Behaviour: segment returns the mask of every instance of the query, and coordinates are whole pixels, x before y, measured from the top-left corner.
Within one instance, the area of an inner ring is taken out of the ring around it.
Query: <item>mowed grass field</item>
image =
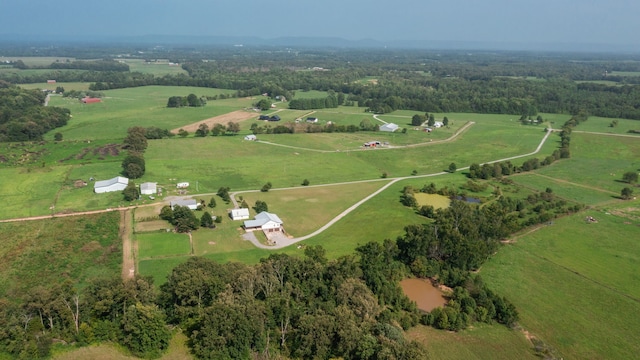
[[[635,201],[599,211],[590,211],[555,220],[553,224],[518,239],[516,243],[503,247],[479,272],[492,289],[510,299],[518,309],[523,327],[556,350],[559,355],[565,358],[612,359],[626,359],[635,358],[640,350],[637,335],[640,331],[640,324],[636,315],[640,310],[640,271],[640,229],[639,202]],[[598,223],[587,223],[584,219],[586,214],[593,216]]]
[[[169,86],[150,86],[144,87],[102,91],[104,95],[101,103],[84,104],[76,99],[66,98],[59,96],[52,96],[49,105],[70,108],[73,118],[67,126],[57,129],[67,139],[89,140],[104,139],[124,139],[127,129],[132,126],[138,126],[147,127],[154,126],[164,129],[172,129],[250,106],[256,100],[251,98],[216,100],[208,101],[206,106],[194,108],[166,108],[168,98],[172,96],[186,96],[192,93],[198,96],[212,96],[222,94],[232,94],[234,91],[206,88],[183,87]],[[49,138],[53,138],[52,132]]]

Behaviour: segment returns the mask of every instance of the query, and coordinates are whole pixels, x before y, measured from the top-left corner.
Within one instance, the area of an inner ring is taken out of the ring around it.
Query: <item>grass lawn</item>
[[[378,181],[372,182],[321,187],[304,187],[290,190],[261,192],[254,192],[238,194],[252,207],[258,199],[264,201],[269,205],[269,211],[277,214],[283,220],[286,231],[291,235],[295,237],[303,236],[313,232],[355,203],[382,187],[387,182]],[[255,215],[252,209],[251,214]]]
[[[635,316],[640,310],[640,290],[638,286],[640,258],[640,246],[637,241],[640,234],[640,222],[636,214],[635,220],[626,217],[613,215],[610,208],[608,216],[605,212],[589,211],[554,221],[554,224],[518,239],[517,243],[504,247],[481,269],[481,275],[491,288],[510,299],[521,314],[520,325],[552,347],[564,358],[615,359],[634,358],[640,349],[636,336],[640,331],[640,324]],[[593,215],[599,222],[588,224],[584,221],[584,215]],[[636,202],[623,204],[629,207],[639,207]]]
[[[522,333],[499,325],[476,324],[473,328],[457,333],[435,329],[430,327],[419,325],[411,329],[407,333],[408,339],[415,340],[425,345],[428,351],[429,359],[462,359],[466,360],[479,359],[495,360],[502,359],[506,360],[517,359],[537,359],[532,350],[532,346]]]
[[[135,235],[138,245],[138,255],[140,259],[159,258],[180,255],[187,255],[191,253],[191,248],[189,238],[187,234],[169,232],[169,233],[157,231],[158,232],[144,233],[139,233]]]
[[[92,359],[97,360],[134,360],[141,359],[127,354],[127,350],[115,344],[106,343],[82,347],[72,350],[68,350],[64,345],[55,346],[52,350],[52,360],[58,360]],[[168,351],[158,360],[174,360],[193,359],[187,344],[188,339],[186,335],[181,332],[176,331],[170,341]]]
[[[414,196],[419,206],[432,206],[436,209],[446,208],[450,206],[451,200],[447,197],[442,195],[436,194],[419,193],[415,193]]]

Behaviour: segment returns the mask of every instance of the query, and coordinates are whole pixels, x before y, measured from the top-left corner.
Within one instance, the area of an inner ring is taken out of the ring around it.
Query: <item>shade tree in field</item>
[[[623,174],[622,180],[627,183],[632,184],[632,185],[637,183],[638,182],[638,178],[639,176],[637,171],[628,171]]]
[[[209,126],[205,123],[201,123],[195,133],[195,136],[200,137],[206,137],[209,132]]]
[[[621,190],[621,198],[625,200],[629,200],[633,198],[633,189],[629,188],[630,187],[626,187]]]

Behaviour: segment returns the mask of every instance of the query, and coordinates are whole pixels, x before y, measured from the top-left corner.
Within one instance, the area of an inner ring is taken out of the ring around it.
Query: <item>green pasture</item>
[[[67,61],[71,62],[76,60],[75,58],[65,57],[27,57],[29,56],[21,57],[10,57],[0,56],[0,61],[15,61],[22,60],[26,66],[46,66],[50,65],[55,62],[67,62]]]
[[[519,359],[537,359],[533,351],[533,347],[521,332],[498,325],[476,324],[472,328],[459,332],[444,331],[420,325],[408,330],[407,335],[409,339],[418,341],[426,346],[430,359],[450,359],[471,360],[476,359],[497,360],[502,359],[506,360]]]
[[[640,76],[640,72],[634,71],[611,71],[609,74],[613,76]]]
[[[130,72],[137,72],[145,74],[152,74],[156,76],[172,75],[183,74],[187,74],[186,70],[183,70],[180,64],[170,64],[169,60],[163,59],[159,59],[154,62],[147,62],[142,59],[122,59],[118,60],[128,65]]]
[[[640,169],[640,140],[632,138],[587,134],[573,133],[571,137],[571,159],[562,159],[559,163],[536,170],[539,174],[568,182],[580,184],[584,187],[592,187],[613,193],[620,194],[621,189],[629,185],[620,181],[625,172]],[[518,181],[516,176],[513,181]]]
[[[85,140],[108,139],[120,140],[124,138],[129,127],[134,126],[148,127],[153,126],[169,129],[173,129],[229,112],[251,106],[252,99],[230,99],[209,101],[205,107],[166,108],[169,96],[186,96],[193,93],[199,96],[211,96],[233,92],[228,90],[188,87],[164,86],[150,86],[148,87],[132,88],[103,91],[104,95],[101,103],[84,104],[76,99],[64,98],[56,95],[51,98],[50,105],[69,108],[73,117],[66,126],[55,130],[63,134],[64,139],[73,140]],[[46,137],[53,139],[53,132]]]
[[[607,118],[592,116],[590,116],[587,121],[581,123],[573,129],[573,133],[587,132],[591,132],[609,134],[622,134],[637,138],[640,138],[640,134],[631,134],[627,132],[630,130],[640,130],[640,121],[636,120]],[[554,114],[540,114],[546,121],[553,122],[552,127],[559,130],[566,121],[570,119],[570,115]],[[617,120],[618,124],[614,127],[611,126],[613,120]]]
[[[45,83],[21,84],[18,86],[25,89],[43,89],[54,91],[58,87],[64,87],[65,91],[74,90],[81,91],[85,91],[89,90],[90,83],[84,82],[59,82],[51,84]],[[52,98],[56,96],[58,95],[52,95]]]
[[[301,90],[296,90],[295,93],[294,98],[297,99],[319,98],[325,98],[328,96],[328,92],[324,91],[312,90],[305,91]]]
[[[56,197],[62,188],[71,168],[70,166],[60,166],[48,167],[41,168],[6,168],[0,169],[0,199],[4,203],[0,210],[0,218],[11,218],[46,215],[53,213],[51,207],[55,202]],[[56,206],[55,211],[59,210]]]
[[[619,198],[620,192],[615,193],[608,190],[596,188],[588,185],[575,182],[568,182],[564,180],[541,175],[537,172],[519,174],[510,178],[518,184],[537,191],[544,191],[548,188],[551,188],[556,196],[588,205],[599,205]],[[551,165],[554,166],[563,166],[563,163]]]
[[[525,129],[521,131],[488,124],[477,124],[461,135],[454,141],[438,145],[384,150],[380,149],[363,151],[326,153],[306,150],[304,145],[309,134],[284,134],[272,138],[274,142],[281,138],[294,148],[255,142],[243,141],[241,136],[232,136],[157,140],[151,141],[145,155],[147,162],[147,171],[142,181],[153,181],[162,182],[174,178],[192,182],[199,181],[201,192],[215,192],[221,186],[228,186],[235,190],[257,189],[270,180],[275,188],[297,186],[306,178],[313,184],[321,184],[379,178],[385,171],[389,177],[409,176],[414,169],[420,175],[444,171],[453,161],[461,168],[475,162],[481,163],[533,151],[544,135],[541,131]],[[490,143],[486,141],[487,136],[493,139]],[[513,160],[517,163],[524,160]]]
[[[156,232],[144,233],[139,233],[134,236],[138,244],[138,255],[140,259],[144,259],[182,255],[187,255],[191,253],[191,248],[188,235],[185,234],[169,232],[169,233],[157,231]]]
[[[80,287],[90,278],[100,276],[109,276],[120,273],[122,260],[120,240],[118,234],[120,215],[116,212],[78,217],[71,217],[10,223],[0,223],[0,229],[3,241],[0,250],[0,295],[6,295],[8,291],[16,291],[20,293],[37,286],[48,286],[68,279]]]
[[[553,224],[518,239],[516,243],[504,247],[482,268],[481,275],[492,289],[510,299],[519,311],[522,326],[566,358],[613,359],[626,359],[635,357],[640,349],[636,336],[640,330],[640,325],[634,316],[640,309],[640,290],[638,286],[640,255],[640,247],[637,241],[640,230],[640,222],[636,214],[634,219],[628,217],[623,208],[618,207],[604,211],[592,210],[555,220]],[[594,217],[598,223],[588,223],[584,220],[587,215]],[[627,207],[638,207],[637,202],[623,204]],[[623,215],[614,215],[613,210],[621,211]]]

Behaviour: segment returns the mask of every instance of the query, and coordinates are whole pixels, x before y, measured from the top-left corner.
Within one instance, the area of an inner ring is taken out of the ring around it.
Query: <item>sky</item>
[[[131,36],[154,35],[219,36],[251,36],[269,39],[281,37],[335,37],[351,40],[371,39],[389,43],[400,40],[543,44],[577,44],[640,45],[640,0],[395,0],[391,1],[367,0],[129,0],[82,1],[71,0],[0,0],[0,34],[36,35],[45,33],[50,36]]]

